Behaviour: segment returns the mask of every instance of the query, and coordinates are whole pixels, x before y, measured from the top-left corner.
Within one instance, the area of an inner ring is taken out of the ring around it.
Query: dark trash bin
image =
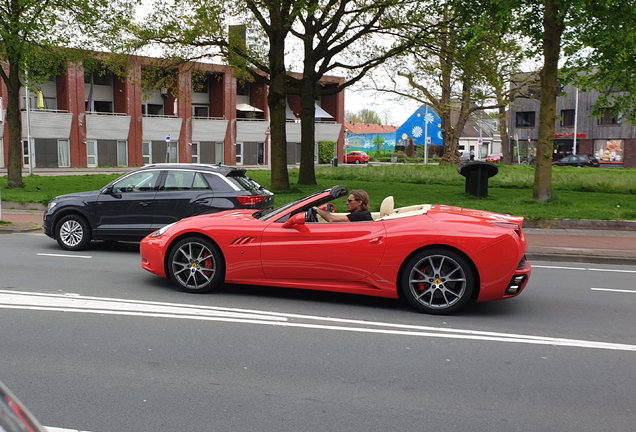
[[[339,166],[338,165],[338,159],[337,157],[333,157],[332,160],[332,165],[335,167]]]
[[[457,172],[466,178],[465,188],[465,192],[473,196],[480,197],[488,197],[488,178],[492,177],[498,173],[498,167],[492,163],[480,161],[467,161],[457,165]]]

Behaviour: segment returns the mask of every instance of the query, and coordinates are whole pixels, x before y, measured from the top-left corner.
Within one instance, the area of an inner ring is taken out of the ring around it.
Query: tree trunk
[[[315,77],[312,75],[307,76],[303,76],[300,92],[301,104],[300,114],[301,122],[301,159],[298,184],[306,185],[316,185],[315,168],[315,102],[314,81]]]
[[[7,173],[8,171],[8,188],[23,188],[22,169],[22,129],[20,103],[20,90],[21,86],[20,75],[20,70],[17,62],[11,62],[9,65],[9,72],[8,79],[5,79],[8,99],[6,121],[7,119],[9,137],[8,162]]]
[[[270,39],[271,45],[269,55],[269,59],[271,71],[270,78],[270,84],[268,96],[268,104],[270,112],[271,148],[271,187],[274,191],[289,190],[290,186],[287,165],[286,115],[286,101],[285,80],[286,72],[284,62],[284,35],[279,35],[275,38]]]
[[[533,197],[541,202],[548,202],[551,198],[552,159],[554,146],[554,137],[556,106],[556,99],[558,83],[558,64],[560,52],[561,37],[565,27],[558,17],[558,8],[554,0],[545,0],[544,21],[543,19],[544,31],[543,47],[544,57],[544,66],[540,73],[541,87],[538,138],[535,176]]]
[[[508,134],[508,129],[506,121],[506,106],[501,105],[498,110],[498,129],[500,136],[501,140],[502,158],[502,162],[507,165],[510,165],[511,163],[510,142]]]

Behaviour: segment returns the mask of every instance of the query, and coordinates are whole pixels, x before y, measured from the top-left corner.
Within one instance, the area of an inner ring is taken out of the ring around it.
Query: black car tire
[[[224,279],[225,265],[222,255],[217,247],[210,241],[200,237],[189,237],[181,240],[173,247],[169,255],[168,262],[168,271],[171,279],[182,291],[193,293],[208,293],[218,288]]]
[[[417,309],[425,313],[438,315],[454,313],[464,307],[470,300],[474,289],[475,281],[473,269],[467,260],[455,251],[440,248],[418,252],[405,262],[400,279],[402,292],[407,301]]]
[[[91,240],[92,235],[91,234],[90,226],[85,218],[77,214],[72,214],[63,217],[57,224],[56,229],[56,239],[60,247],[66,250],[73,251],[83,250],[87,248]]]

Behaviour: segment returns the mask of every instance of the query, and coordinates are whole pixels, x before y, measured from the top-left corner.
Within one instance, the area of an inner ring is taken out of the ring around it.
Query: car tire
[[[208,293],[218,288],[223,280],[225,271],[225,265],[224,260],[217,246],[210,241],[200,237],[188,237],[178,242],[172,249],[169,255],[168,262],[168,272],[173,282],[183,291],[193,293]]]
[[[85,218],[76,214],[72,214],[63,217],[56,226],[56,239],[60,247],[66,250],[73,251],[83,250],[87,248],[91,240],[92,235],[91,234],[90,226]]]
[[[439,248],[418,252],[406,261],[400,278],[402,293],[408,302],[417,309],[425,313],[438,315],[449,314],[456,312],[465,306],[470,300],[474,291],[475,279],[473,270],[467,259],[455,251]]]
[[[360,164],[360,160],[358,159],[356,159],[355,162],[355,164]]]

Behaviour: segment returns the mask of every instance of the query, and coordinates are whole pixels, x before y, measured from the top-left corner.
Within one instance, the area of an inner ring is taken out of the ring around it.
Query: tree
[[[382,124],[382,121],[379,115],[374,111],[366,108],[356,112],[347,111],[345,114],[345,121],[352,123],[379,124]]]
[[[165,57],[177,64],[205,59],[214,60],[220,57],[236,70],[235,74],[240,81],[258,81],[269,85],[268,100],[271,129],[271,186],[273,190],[288,190],[290,186],[287,168],[286,141],[286,92],[288,76],[285,64],[286,42],[290,30],[304,3],[291,0],[229,0],[225,1],[193,0],[156,0],[153,10],[142,23],[129,27],[135,40],[130,45],[130,49],[139,50],[151,44],[160,44],[163,48]],[[248,31],[253,30],[262,38],[258,46],[247,46],[240,30]]]
[[[33,85],[41,84],[47,77],[56,75],[65,70],[68,62],[76,62],[92,53],[82,50],[91,43],[107,43],[120,26],[132,17],[137,1],[83,0],[56,0],[46,1],[18,0],[2,0],[0,4],[0,74],[7,88],[7,120],[9,136],[8,173],[8,187],[13,188],[23,187],[22,176],[22,138],[20,88],[29,81]],[[74,47],[83,48],[80,50],[67,49]]]
[[[408,51],[407,55],[398,58],[388,67],[389,85],[375,81],[374,86],[377,90],[389,92],[418,101],[431,107],[440,116],[444,147],[444,155],[440,162],[446,164],[456,164],[460,162],[458,148],[459,138],[468,120],[475,112],[499,107],[489,84],[497,72],[496,63],[484,61],[484,57],[497,58],[502,49],[501,38],[503,27],[496,21],[490,20],[490,10],[479,1],[465,2],[446,1],[431,4],[425,8],[418,8],[421,13],[413,22],[414,31],[419,31],[420,23],[435,22],[437,32],[426,34],[426,38],[418,38],[418,44]],[[396,76],[407,79],[408,88],[402,88]]]
[[[542,56],[543,66],[539,73],[541,86],[538,143],[533,197],[543,203],[551,200],[552,160],[556,114],[556,102],[559,74],[559,63],[564,54],[563,74],[567,82],[572,82],[584,88],[605,89],[606,86],[636,84],[633,74],[636,67],[634,56],[636,49],[636,11],[631,0],[604,0],[600,1],[574,0],[566,1],[554,0],[511,2],[496,2],[499,7],[509,7],[508,11],[521,17],[517,31],[530,39],[534,54]],[[625,110],[635,106],[636,94],[632,92],[602,96],[595,106],[595,112],[606,103],[613,103],[615,111],[631,113],[633,119],[633,110]],[[506,12],[498,15],[507,19]]]
[[[314,165],[315,119],[315,100],[317,96],[335,94],[356,83],[370,71],[387,60],[403,52],[414,44],[419,34],[411,34],[408,38],[402,36],[402,30],[410,20],[409,16],[420,2],[413,0],[307,0],[299,16],[300,27],[293,26],[290,33],[302,43],[303,61],[303,71],[299,76],[289,76],[291,85],[288,89],[289,93],[301,95],[301,163],[299,175],[299,184],[316,185]],[[324,86],[320,81],[327,75],[339,70],[345,71],[348,75],[343,83],[332,86]]]
[[[373,143],[376,147],[376,152],[377,156],[380,156],[381,152],[381,149],[385,141],[383,137],[379,135],[373,139]]]

